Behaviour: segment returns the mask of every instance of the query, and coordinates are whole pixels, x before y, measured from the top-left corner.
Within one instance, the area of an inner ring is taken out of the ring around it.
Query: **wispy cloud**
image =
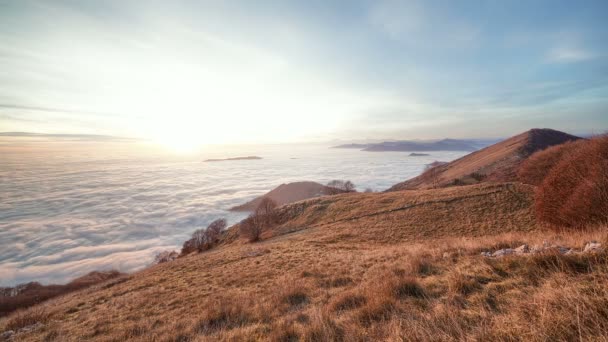
[[[583,48],[567,46],[559,46],[551,49],[547,55],[547,59],[551,62],[560,63],[567,63],[580,62],[590,60],[595,58],[595,54],[592,52]]]

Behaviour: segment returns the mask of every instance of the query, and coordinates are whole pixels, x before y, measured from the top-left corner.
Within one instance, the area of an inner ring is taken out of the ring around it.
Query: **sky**
[[[509,136],[534,127],[549,127],[579,134],[604,132],[608,126],[608,1],[596,1],[314,1],[0,1],[0,132],[23,132],[111,136],[146,139],[170,146],[190,147],[202,144],[295,142],[332,140],[457,138]]]

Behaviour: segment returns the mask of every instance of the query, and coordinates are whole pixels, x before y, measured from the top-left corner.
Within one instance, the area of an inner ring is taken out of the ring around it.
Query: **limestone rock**
[[[591,241],[586,244],[583,250],[583,252],[587,253],[590,252],[598,252],[603,250],[602,244],[595,241]]]

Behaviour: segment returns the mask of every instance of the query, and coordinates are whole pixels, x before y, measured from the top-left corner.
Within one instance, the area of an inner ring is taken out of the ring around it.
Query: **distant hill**
[[[230,158],[212,159],[207,159],[203,161],[205,162],[213,162],[228,161],[247,160],[258,160],[262,159],[261,157],[257,156],[247,156],[243,157],[234,157]]]
[[[393,186],[387,191],[392,191],[412,189],[425,189],[446,186],[452,184],[457,185],[472,184],[484,181],[492,181],[496,182],[513,181],[517,179],[516,172],[521,162],[535,152],[551,146],[561,144],[568,141],[576,140],[581,138],[562,132],[549,129],[533,129],[528,131],[467,155],[454,161],[436,167],[426,171],[419,176]]]
[[[375,152],[396,151],[421,152],[428,151],[474,151],[489,145],[496,141],[485,139],[470,139],[466,140],[452,139],[444,139],[437,141],[410,141],[406,140],[400,141],[388,141],[379,143],[361,144],[347,144],[335,146],[332,148],[360,149],[363,151]]]
[[[304,181],[302,182],[295,182],[281,185],[267,193],[239,206],[235,206],[229,210],[234,211],[254,211],[264,197],[268,197],[274,201],[279,205],[281,205],[330,194],[329,188],[319,183],[308,181]]]
[[[362,149],[366,148],[372,144],[361,144],[353,143],[351,144],[346,144],[334,146],[330,147],[333,148],[352,149]]]

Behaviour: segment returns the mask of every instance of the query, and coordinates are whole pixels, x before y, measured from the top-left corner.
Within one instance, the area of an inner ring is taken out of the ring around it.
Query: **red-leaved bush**
[[[524,181],[538,185],[535,204],[537,216],[539,220],[557,228],[582,228],[589,225],[604,223],[608,222],[608,136],[604,135],[592,139],[568,143],[548,149],[532,156],[520,170],[520,175]],[[546,171],[546,177],[541,176]]]
[[[531,156],[522,163],[518,171],[518,179],[523,183],[535,185],[540,185],[547,176],[551,170],[561,159],[565,153],[569,153],[575,151],[588,142],[587,140],[582,140],[571,141],[558,145],[552,146],[536,153]]]

